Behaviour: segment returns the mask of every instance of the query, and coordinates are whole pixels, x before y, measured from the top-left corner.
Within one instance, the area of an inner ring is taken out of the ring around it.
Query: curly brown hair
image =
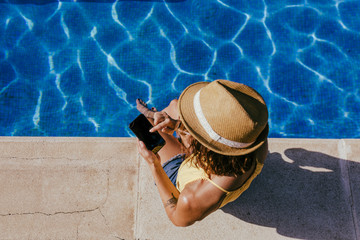
[[[250,154],[239,156],[228,156],[216,153],[217,152],[212,151],[204,146],[199,142],[195,139],[193,139],[190,145],[190,151],[194,156],[191,161],[196,167],[201,168],[209,175],[214,174],[221,176],[239,176],[243,174],[250,169],[253,163],[253,159],[252,154]]]

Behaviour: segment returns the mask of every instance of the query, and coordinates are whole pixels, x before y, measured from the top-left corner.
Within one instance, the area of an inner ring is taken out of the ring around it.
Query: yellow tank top
[[[263,165],[257,161],[256,163],[256,167],[253,174],[251,175],[241,187],[234,191],[228,191],[224,189],[210,179],[209,178],[203,169],[195,167],[190,160],[194,156],[192,155],[185,159],[178,170],[178,177],[177,175],[176,185],[177,189],[181,192],[185,187],[189,183],[201,179],[206,180],[213,184],[217,188],[226,193],[226,195],[221,204],[220,208],[226,205],[226,204],[235,200],[246,190],[248,189],[251,183],[256,176],[262,171]]]

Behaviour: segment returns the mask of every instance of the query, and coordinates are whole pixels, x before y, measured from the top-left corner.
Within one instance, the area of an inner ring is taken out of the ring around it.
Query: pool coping
[[[174,227],[167,219],[147,166],[136,151],[136,138],[48,137],[0,137],[0,165],[1,169],[0,212],[0,239],[198,239],[234,239],[238,238],[261,239],[320,239],[360,239],[360,190],[354,186],[360,184],[360,139],[269,139],[269,155],[263,172],[239,199],[190,227],[184,228]],[[297,192],[303,195],[296,197]]]

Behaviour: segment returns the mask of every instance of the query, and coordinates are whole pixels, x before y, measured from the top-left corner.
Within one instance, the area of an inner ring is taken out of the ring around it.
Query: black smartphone
[[[142,114],[139,115],[139,116],[132,121],[129,125],[129,127],[132,131],[139,139],[139,140],[143,141],[147,149],[152,151],[152,152],[156,154],[165,144],[165,141],[158,132],[154,132],[152,133],[148,131],[153,127],[152,125],[146,117]]]

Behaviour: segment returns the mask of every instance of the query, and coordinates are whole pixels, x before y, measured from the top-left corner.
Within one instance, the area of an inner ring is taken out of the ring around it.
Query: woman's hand
[[[143,142],[138,139],[137,138],[137,142],[138,150],[141,156],[145,159],[148,164],[154,164],[156,162],[160,161],[158,156],[153,153],[152,151],[148,150]]]
[[[178,121],[174,119],[173,119],[164,111],[162,111],[158,112],[156,108],[153,108],[149,109],[147,105],[143,100],[137,98],[136,102],[138,111],[140,112],[149,119],[149,121],[155,126],[149,131],[151,132],[160,131],[167,134],[172,135],[174,132]]]
[[[150,132],[160,131],[168,134],[171,135],[174,133],[176,126],[179,120],[172,119],[166,112],[162,111],[160,112],[154,112],[154,126],[151,130],[150,128]]]

